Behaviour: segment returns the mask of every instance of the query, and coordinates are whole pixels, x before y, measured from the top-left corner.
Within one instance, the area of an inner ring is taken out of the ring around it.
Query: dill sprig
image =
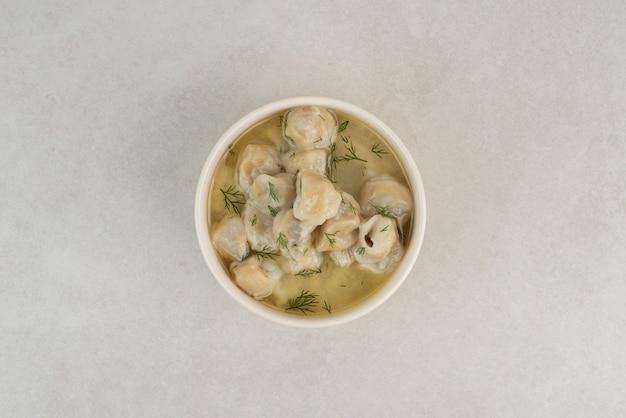
[[[372,206],[376,211],[378,214],[384,217],[386,217],[393,218],[393,214],[390,212],[386,206],[380,206],[372,205]]]
[[[329,247],[331,247],[331,248],[335,245],[336,241],[336,234],[340,231],[336,231],[333,233],[328,233],[324,232],[324,236],[328,239],[329,243]]]
[[[356,215],[356,207],[351,203],[349,203],[349,209],[352,213]]]
[[[275,188],[274,184],[268,181],[269,193],[271,199],[276,202],[279,202],[279,200],[275,192]]]
[[[239,215],[241,214],[241,209],[240,211],[239,205],[244,205],[246,200],[243,200],[243,194],[234,186],[230,185],[226,190],[220,188],[220,192],[222,193],[225,205],[225,207],[228,211],[232,211]]]
[[[385,155],[389,153],[385,150],[381,148],[379,143],[377,143],[373,145],[371,149],[371,152],[375,154],[380,158],[382,158],[382,155]]]
[[[234,143],[232,143],[228,145],[227,150],[227,156],[234,156],[235,154],[233,150]]]
[[[280,232],[277,239],[277,244],[279,248],[282,248],[286,250],[288,249],[286,238],[286,236],[281,232]]]
[[[349,152],[343,156],[335,157],[336,162],[345,161],[350,161],[354,160],[363,162],[367,164],[368,161],[358,156],[357,156],[355,147],[352,140],[342,135],[341,138],[344,143],[344,148]]]
[[[264,246],[261,250],[257,251],[256,250],[256,255],[259,261],[260,261],[267,258],[272,259],[276,256],[278,256],[279,255],[277,251],[272,251],[268,246]]]
[[[300,295],[292,299],[288,299],[288,306],[284,311],[299,311],[305,315],[308,313],[313,313],[316,306],[319,302],[317,300],[318,294],[313,293],[309,290],[302,290]]]
[[[331,310],[331,305],[329,304],[324,300],[324,304],[323,309],[327,311],[329,315],[330,314],[332,313]]]
[[[304,269],[295,274],[295,276],[299,276],[305,278],[307,278],[311,276],[312,275],[319,274],[322,272],[321,268],[316,268],[318,269]]]

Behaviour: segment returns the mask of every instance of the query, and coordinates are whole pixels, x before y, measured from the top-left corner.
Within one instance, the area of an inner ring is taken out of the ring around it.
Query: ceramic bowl
[[[258,316],[280,324],[299,327],[322,327],[340,324],[357,319],[371,312],[386,301],[397,291],[408,276],[417,260],[424,237],[426,218],[426,207],[424,189],[419,172],[409,150],[401,139],[384,123],[377,117],[355,105],[337,99],[322,97],[296,97],[273,102],[260,107],[241,118],[228,129],[216,143],[206,161],[202,170],[197,187],[195,202],[195,226],[200,249],[213,276],[226,292],[244,307]],[[303,105],[313,105],[327,107],[353,116],[367,124],[385,139],[388,145],[393,148],[405,171],[413,197],[413,224],[404,256],[386,284],[375,293],[357,305],[343,311],[329,315],[317,316],[298,315],[270,308],[249,296],[236,285],[220,262],[209,235],[208,197],[212,178],[218,162],[228,150],[229,145],[250,127],[273,114]]]

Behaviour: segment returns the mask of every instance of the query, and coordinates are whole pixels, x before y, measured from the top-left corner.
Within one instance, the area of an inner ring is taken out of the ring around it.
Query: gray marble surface
[[[223,1],[8,1],[0,9],[0,417],[155,417],[159,416],[376,417],[617,417],[626,414],[626,6],[623,1],[333,2]],[[372,314],[343,326],[318,330],[288,328],[257,318],[230,299],[211,276],[200,253],[194,233],[193,202],[198,173],[216,140],[238,117],[269,101],[299,95],[330,96],[354,103],[379,116],[405,139],[423,176],[429,210],[425,242],[419,260],[398,293]]]

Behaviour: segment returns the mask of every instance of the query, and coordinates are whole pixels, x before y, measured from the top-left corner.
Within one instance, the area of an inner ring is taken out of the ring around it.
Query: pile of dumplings
[[[222,219],[212,232],[212,240],[217,251],[229,262],[232,278],[238,286],[251,296],[260,300],[270,295],[281,278],[305,271],[320,269],[326,254],[337,266],[344,267],[356,263],[363,268],[380,273],[392,270],[403,257],[402,226],[409,221],[412,208],[412,195],[407,187],[389,176],[378,175],[366,180],[357,197],[343,191],[326,177],[331,147],[337,137],[338,119],[331,110],[317,106],[302,106],[288,110],[282,119],[282,133],[288,148],[279,149],[273,145],[249,143],[238,156],[235,174],[235,183],[246,199],[240,215],[230,214]]]

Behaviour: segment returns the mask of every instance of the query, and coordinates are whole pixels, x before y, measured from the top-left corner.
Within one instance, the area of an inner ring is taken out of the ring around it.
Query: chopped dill
[[[232,144],[229,144],[227,150],[228,148],[227,155],[228,156],[234,156],[235,153],[234,153],[233,149],[234,143],[230,143]]]
[[[329,243],[329,247],[331,247],[331,248],[335,245],[336,241],[336,234],[340,231],[336,231],[333,233],[328,233],[324,232],[324,236],[328,239]]]
[[[364,256],[365,251],[365,247],[359,247],[356,251],[359,256]]]
[[[297,273],[294,275],[299,276],[305,278],[307,278],[311,276],[312,275],[319,274],[323,271],[319,268],[315,269],[305,269],[301,270]]]
[[[284,311],[300,311],[302,314],[313,313],[316,306],[319,302],[317,300],[318,295],[307,290],[302,290],[299,296],[292,299],[288,299],[288,306]]]
[[[274,184],[268,181],[269,190],[269,194],[272,200],[276,202],[279,202],[279,200],[275,192],[275,188]]]
[[[393,216],[386,206],[380,206],[372,205],[372,206],[376,211],[378,214],[384,217],[387,217],[392,218]]]
[[[287,250],[288,248],[286,240],[286,236],[281,232],[280,232],[277,239],[277,243],[278,247]]]
[[[277,215],[277,210],[273,207],[269,205],[268,204],[268,209],[269,211],[271,216],[274,217]]]
[[[256,251],[256,255],[259,261],[266,258],[273,259],[274,257],[279,255],[277,251],[272,251],[269,247],[265,246],[261,249],[263,250]]]
[[[350,161],[354,160],[366,163],[368,161],[358,156],[357,156],[355,147],[352,140],[348,140],[345,136],[341,136],[342,140],[347,144],[349,141],[349,145],[344,145],[344,148],[349,152],[341,156],[333,158],[338,162],[345,161]]]
[[[252,226],[254,227],[257,223],[257,217],[255,213],[253,217],[248,219],[251,225]]]
[[[331,311],[331,307],[324,299],[324,304],[323,309],[327,311],[329,315],[330,314],[332,313]]]
[[[390,225],[388,223],[384,228],[380,230],[380,232],[384,232],[388,231]]]
[[[351,203],[349,203],[349,209],[352,213],[356,215],[356,207]]]
[[[380,158],[382,158],[382,155],[385,155],[389,153],[385,150],[381,148],[379,143],[377,143],[373,145],[371,149],[371,152],[375,154]]]
[[[341,133],[345,131],[349,123],[349,121],[347,120],[345,121],[339,125],[337,129],[337,133]]]
[[[220,188],[220,192],[222,193],[226,210],[234,212],[239,215],[241,214],[240,205],[244,205],[243,194],[234,186],[230,185],[226,190]]]

